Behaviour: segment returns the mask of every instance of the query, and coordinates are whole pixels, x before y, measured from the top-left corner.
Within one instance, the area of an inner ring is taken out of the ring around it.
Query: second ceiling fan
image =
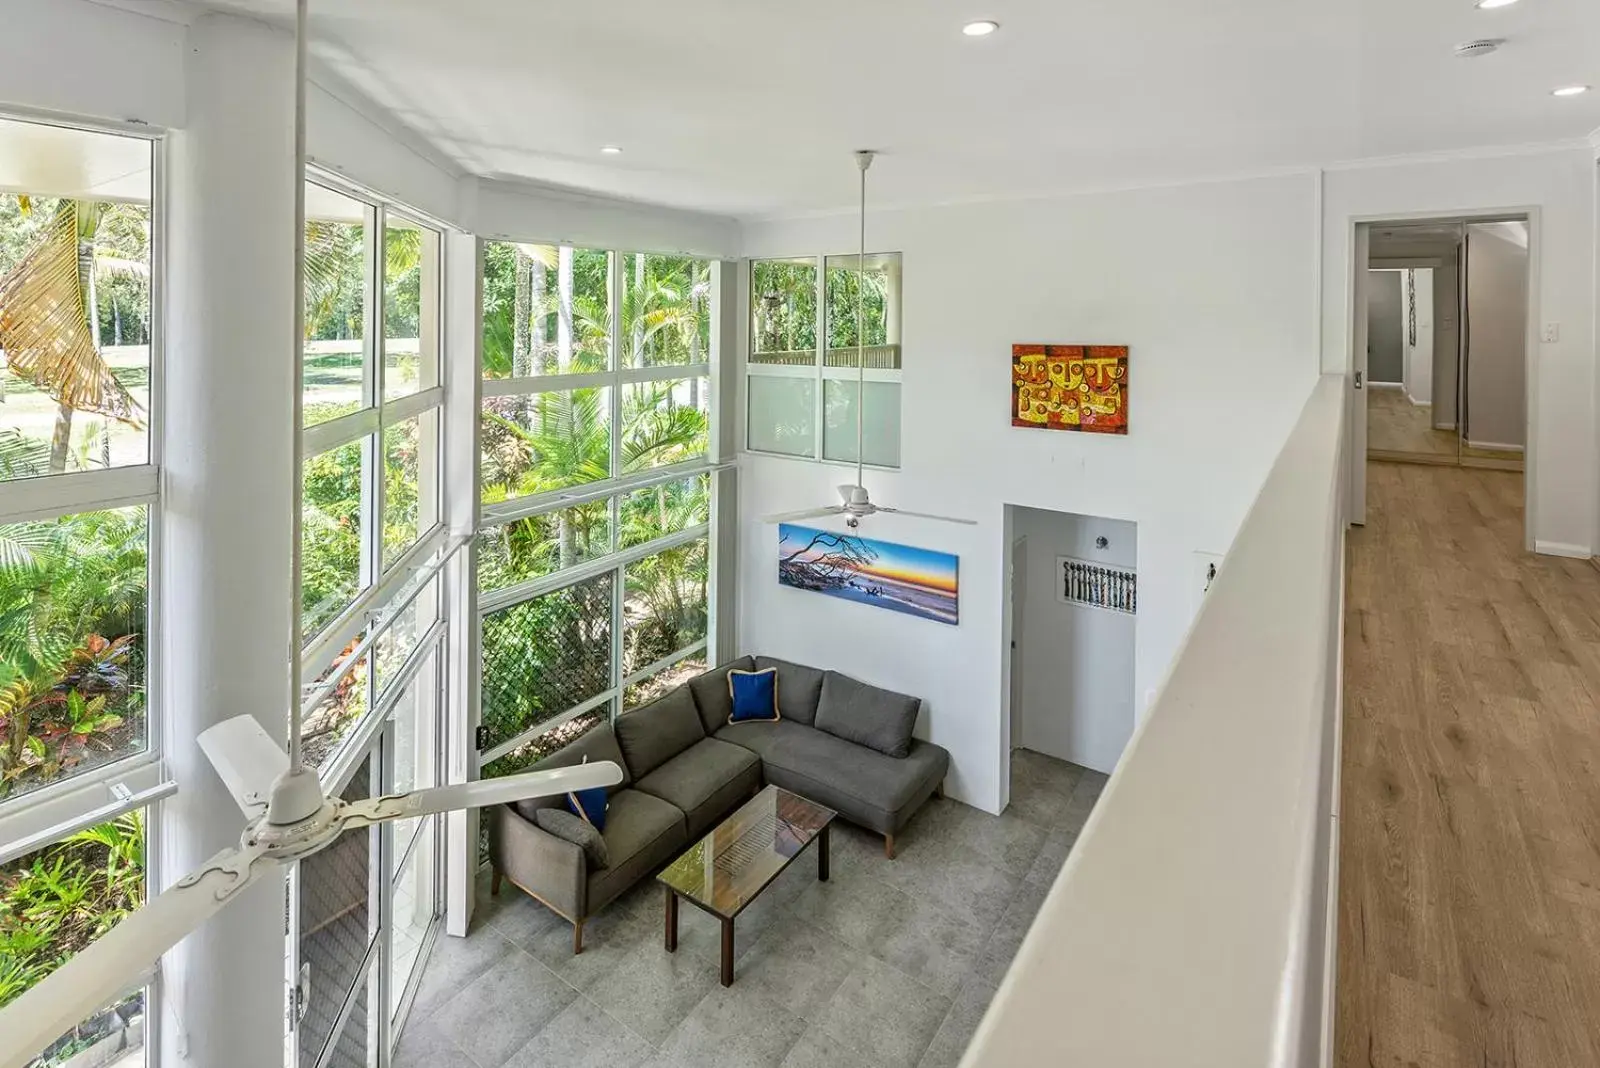
[[[864,484],[864,381],[865,337],[864,304],[866,260],[866,176],[875,156],[875,152],[863,150],[855,153],[860,175],[860,248],[857,262],[856,311],[857,386],[856,423],[857,478],[854,484],[837,486],[842,501],[837,504],[765,516],[763,522],[778,523],[840,515],[846,516],[846,527],[857,529],[862,519],[878,513],[892,514],[967,525],[977,525],[974,520],[909,511],[873,503]]]

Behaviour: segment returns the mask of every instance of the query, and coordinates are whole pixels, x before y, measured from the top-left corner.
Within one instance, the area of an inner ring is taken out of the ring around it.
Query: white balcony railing
[[[1337,766],[1345,498],[1345,388],[1342,376],[1325,376],[1317,385],[1258,496],[1154,705],[1139,728],[1034,923],[962,1063],[967,1068],[1051,1065],[1102,1068],[1307,1068],[1324,1063],[1328,1038],[1337,839]]]

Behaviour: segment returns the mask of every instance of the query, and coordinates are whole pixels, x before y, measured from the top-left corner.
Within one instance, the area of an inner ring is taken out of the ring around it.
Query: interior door
[[[1012,547],[1010,579],[1011,593],[1010,694],[1011,744],[1012,749],[1024,747],[1023,695],[1022,678],[1023,665],[1024,611],[1026,587],[1027,561],[1026,553],[1027,539],[1023,537],[1015,540]]]
[[[1368,329],[1370,228],[1368,224],[1357,224],[1353,238],[1351,262],[1351,355],[1352,367],[1349,415],[1350,423],[1350,499],[1348,503],[1348,514],[1353,525],[1365,524],[1367,438],[1368,434],[1366,397]]]

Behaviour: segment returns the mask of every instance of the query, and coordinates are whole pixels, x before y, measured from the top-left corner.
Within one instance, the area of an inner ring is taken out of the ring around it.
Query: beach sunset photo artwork
[[[959,623],[958,602],[959,557],[951,554],[791,524],[779,524],[779,583],[952,625]]]

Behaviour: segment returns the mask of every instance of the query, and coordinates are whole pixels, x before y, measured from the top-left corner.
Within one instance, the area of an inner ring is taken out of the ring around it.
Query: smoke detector
[[[1499,50],[1506,42],[1501,38],[1486,38],[1466,42],[1456,45],[1454,52],[1458,58],[1477,58],[1491,54]]]

